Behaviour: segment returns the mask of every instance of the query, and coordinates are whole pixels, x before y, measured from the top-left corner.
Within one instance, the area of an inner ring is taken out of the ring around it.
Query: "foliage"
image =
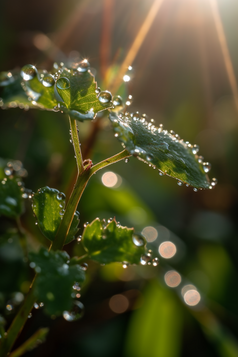
[[[26,109],[31,108],[68,114],[70,119],[71,136],[74,148],[78,172],[74,187],[66,202],[66,195],[55,188],[44,187],[33,193],[24,188],[21,172],[25,172],[20,164],[13,161],[1,162],[0,205],[0,214],[16,220],[17,226],[23,241],[27,235],[20,226],[19,218],[24,211],[24,198],[30,198],[37,226],[43,234],[51,243],[49,250],[42,246],[38,253],[25,251],[30,261],[30,267],[35,269],[36,276],[19,313],[2,340],[0,357],[7,355],[24,323],[29,315],[33,304],[43,303],[45,312],[54,316],[62,314],[67,321],[75,320],[83,316],[75,310],[81,309],[80,294],[73,292],[80,290],[85,278],[86,263],[81,263],[86,259],[93,260],[103,265],[119,261],[124,269],[131,265],[158,266],[158,257],[146,245],[146,241],[143,235],[135,233],[135,229],[122,226],[115,218],[108,220],[96,218],[91,223],[85,224],[82,236],[77,239],[81,246],[80,253],[71,258],[65,251],[61,251],[65,245],[75,240],[79,223],[78,205],[85,188],[93,174],[112,163],[134,156],[158,170],[161,175],[167,175],[177,179],[179,185],[193,186],[194,190],[212,188],[217,183],[214,178],[211,183],[207,175],[211,165],[197,155],[199,147],[182,140],[173,132],[169,133],[161,126],[157,129],[152,121],[148,123],[145,115],[140,116],[138,112],[130,114],[123,111],[122,99],[117,96],[113,98],[109,91],[102,91],[98,88],[87,59],[69,66],[55,64],[51,71],[40,70],[32,65],[26,65],[18,72],[2,72],[0,78],[0,102],[3,109],[17,107]],[[93,121],[99,112],[103,116],[110,119],[116,137],[122,144],[124,151],[95,164],[90,160],[83,160],[79,141],[76,122]],[[167,300],[166,294],[160,298]]]

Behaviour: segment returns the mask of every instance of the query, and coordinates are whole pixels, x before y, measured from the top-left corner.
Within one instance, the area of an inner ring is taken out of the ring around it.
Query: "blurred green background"
[[[194,193],[191,188],[178,187],[175,180],[159,176],[158,172],[132,157],[127,164],[121,162],[95,175],[90,182],[79,206],[81,221],[80,226],[96,217],[105,218],[115,217],[123,225],[127,225],[140,232],[147,227],[153,227],[156,239],[148,237],[150,247],[161,258],[159,267],[131,267],[124,269],[118,264],[101,267],[90,261],[87,275],[88,281],[82,292],[81,300],[85,306],[84,318],[76,322],[65,322],[63,318],[51,319],[40,310],[34,311],[16,345],[20,345],[40,327],[50,326],[50,332],[45,343],[25,356],[31,356],[136,357],[238,356],[238,291],[237,287],[238,173],[236,162],[238,151],[238,94],[236,82],[238,75],[238,0],[104,0],[32,1],[2,0],[0,6],[0,71],[11,70],[30,63],[39,68],[50,69],[54,61],[65,61],[78,55],[89,60],[99,84],[103,90],[113,88],[117,74],[135,39],[141,42],[133,62],[133,79],[120,88],[121,93],[133,95],[133,102],[128,110],[143,113],[154,119],[157,126],[162,123],[167,130],[174,130],[182,138],[200,146],[200,155],[213,164],[209,176],[218,178],[216,189]],[[29,173],[25,181],[26,187],[34,191],[47,185],[69,193],[75,178],[75,165],[67,118],[57,113],[29,110],[11,109],[0,112],[0,158],[21,160]],[[19,291],[23,294],[27,291],[32,274],[22,260],[23,254],[17,239],[1,241],[0,254],[1,262],[0,303],[1,313],[6,314],[6,305]],[[102,119],[93,123],[79,123],[79,132],[85,157],[97,162],[121,150],[108,121]],[[38,249],[39,243],[48,244],[38,231],[28,201],[22,224],[27,231],[29,249]],[[173,258],[165,259],[158,254],[158,247],[164,241],[171,241],[177,246],[177,252]],[[148,32],[144,39],[138,35],[152,6],[157,6],[154,20],[149,23]],[[197,290],[198,303],[191,307],[184,300],[184,289],[188,284],[192,290]],[[117,175],[118,185],[110,188],[105,186],[100,178],[108,170]],[[175,288],[169,287],[164,274],[176,270],[183,281]],[[71,255],[80,253],[80,244],[72,243],[65,248]],[[7,312],[7,323],[12,320],[17,307]],[[12,225],[10,221],[1,219],[1,225]]]

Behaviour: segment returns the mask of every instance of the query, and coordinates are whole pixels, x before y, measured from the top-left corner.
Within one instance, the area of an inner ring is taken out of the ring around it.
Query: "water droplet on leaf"
[[[208,162],[204,162],[203,165],[203,169],[205,173],[208,173],[209,172],[211,168],[211,164]]]
[[[74,301],[74,303],[73,308],[69,311],[64,311],[63,314],[63,318],[67,321],[75,321],[79,319],[83,316],[84,310],[84,305],[79,301]]]
[[[137,234],[133,234],[132,236],[132,240],[134,244],[138,247],[140,247],[144,245],[145,243],[145,242],[142,236]]]
[[[211,182],[211,186],[215,187],[217,184],[218,180],[216,178],[212,178]]]
[[[159,262],[159,261],[158,257],[155,257],[152,261],[152,265],[154,266],[158,266]]]
[[[60,89],[64,90],[65,89],[69,89],[70,87],[70,83],[69,79],[65,77],[60,77],[62,78],[59,78],[56,84],[56,86]]]
[[[112,96],[110,92],[108,91],[103,91],[99,94],[98,98],[101,104],[107,104],[112,100]]]
[[[82,263],[81,266],[82,270],[86,271],[88,267],[88,264],[86,263]]]
[[[24,81],[28,81],[33,79],[37,74],[37,70],[35,66],[29,64],[22,67],[21,72],[22,73],[20,73]]]
[[[124,269],[128,268],[129,264],[128,262],[124,261],[123,263],[122,261],[122,265],[123,269]]]
[[[46,87],[50,87],[54,85],[55,83],[54,77],[50,74],[46,73],[47,74],[43,74],[42,80],[41,80],[43,85]]]
[[[121,96],[117,95],[118,96],[114,96],[112,102],[115,107],[123,107],[123,100]]]
[[[194,155],[198,153],[199,149],[199,146],[195,144],[192,149],[192,151]]]
[[[79,73],[83,73],[89,70],[90,66],[89,61],[88,63],[87,59],[84,59],[84,60],[80,62],[77,68],[77,70]]]

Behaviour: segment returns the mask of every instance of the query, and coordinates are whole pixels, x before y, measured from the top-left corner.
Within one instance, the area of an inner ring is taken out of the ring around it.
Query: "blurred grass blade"
[[[107,264],[113,262],[122,262],[125,264],[139,264],[142,256],[147,253],[145,248],[146,242],[143,237],[134,234],[134,229],[120,226],[114,219],[107,224],[105,221],[101,221],[97,218],[92,223],[87,225],[83,232],[82,241],[84,247],[90,258],[97,261],[102,264]]]
[[[163,287],[159,286],[157,282],[153,282],[148,286],[143,295],[142,303],[143,305],[133,313],[129,326],[129,330],[127,333],[127,339],[125,349],[125,357],[143,357],[147,356],[154,357],[177,357],[181,356],[181,347],[183,323],[181,307],[178,303],[173,293]]]
[[[210,163],[204,163],[197,157],[198,147],[186,143],[173,133],[169,133],[161,128],[156,128],[153,124],[146,121],[144,116],[140,117],[138,113],[129,115],[119,114],[112,112],[109,117],[112,123],[115,135],[122,144],[129,152],[140,160],[158,169],[161,174],[165,174],[179,180],[181,184],[185,183],[196,188],[210,188],[210,182],[206,173],[210,170]]]
[[[43,234],[47,238],[51,241],[54,241],[55,236],[59,227],[64,214],[65,206],[65,195],[56,189],[50,188],[46,186],[38,190],[34,195],[32,201],[32,208],[37,220],[38,225]],[[69,233],[66,239],[65,244],[69,243],[75,239],[75,235],[78,230],[79,214],[76,210],[70,229]]]
[[[9,357],[19,357],[26,353],[28,351],[32,350],[45,341],[46,337],[47,333],[48,335],[49,329],[47,328],[42,328],[37,331],[26,341],[19,347],[16,350],[11,353]]]

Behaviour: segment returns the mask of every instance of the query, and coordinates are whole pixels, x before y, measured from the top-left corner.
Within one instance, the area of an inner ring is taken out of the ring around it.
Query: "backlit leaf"
[[[43,248],[37,253],[30,253],[29,258],[31,262],[29,266],[33,267],[38,275],[37,276],[35,284],[35,294],[38,301],[43,302],[47,313],[51,315],[58,315],[63,313],[63,311],[68,310],[72,307],[73,303],[72,295],[72,286],[76,283],[82,283],[85,279],[85,273],[81,267],[73,262],[71,263],[69,255],[64,251],[49,251]]]
[[[65,195],[59,191],[48,187],[45,187],[40,189],[34,194],[33,199],[32,208],[37,220],[38,225],[43,234],[51,241],[53,241],[59,227],[64,214],[65,204]],[[79,218],[79,214],[76,210],[70,229],[69,233],[66,239],[65,244],[69,243],[73,240],[78,229]]]
[[[153,123],[148,123],[143,115],[142,117],[137,113],[129,115],[118,114],[111,112],[110,119],[112,123],[115,135],[122,144],[122,146],[128,150],[128,152],[136,157],[140,160],[158,169],[161,175],[165,174],[177,179],[180,184],[185,183],[196,188],[210,188],[210,182],[206,173],[210,170],[210,164],[203,163],[202,159],[197,156],[198,147],[183,141],[176,135],[160,128],[156,128]]]
[[[84,247],[90,258],[97,261],[102,264],[105,264],[113,262],[124,262],[130,264],[139,264],[141,261],[141,257],[146,254],[146,250],[145,246],[146,242],[144,238],[135,234],[133,228],[124,227],[118,224],[114,219],[107,224],[106,224],[104,220],[100,221],[97,217],[92,223],[87,225],[83,232],[82,241]]]

